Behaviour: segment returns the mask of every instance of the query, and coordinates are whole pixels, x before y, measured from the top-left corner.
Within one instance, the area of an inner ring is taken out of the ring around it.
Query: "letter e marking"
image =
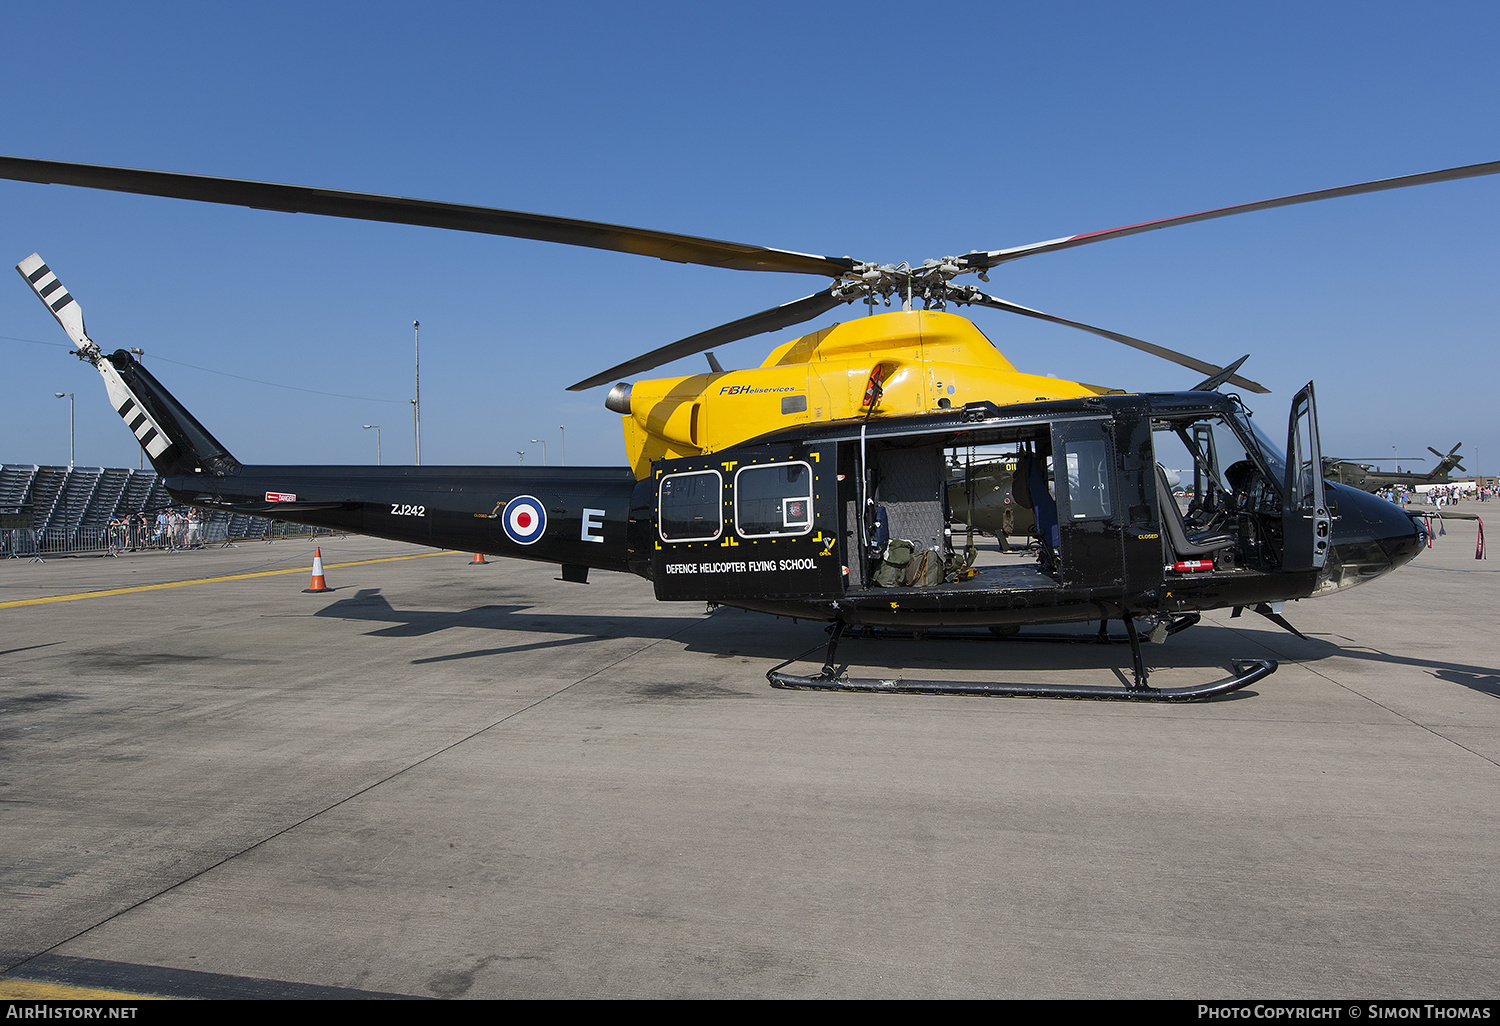
[[[603,543],[605,540],[601,533],[592,533],[596,531],[602,532],[604,526],[602,518],[606,514],[606,510],[585,508],[583,514],[581,532],[581,541]]]

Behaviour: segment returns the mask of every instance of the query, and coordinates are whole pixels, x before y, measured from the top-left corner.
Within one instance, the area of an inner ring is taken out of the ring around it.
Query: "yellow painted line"
[[[111,1001],[144,1000],[160,1000],[143,995],[125,992],[71,986],[16,979],[0,978],[0,1000],[50,1001],[75,1002],[94,1000]]]
[[[215,583],[294,573],[310,573],[307,567],[292,568],[187,580],[95,591],[0,602],[0,609],[152,591],[209,583]],[[325,564],[325,568],[339,568],[421,558],[447,553],[454,550],[439,551],[394,557],[387,557],[349,562]]]

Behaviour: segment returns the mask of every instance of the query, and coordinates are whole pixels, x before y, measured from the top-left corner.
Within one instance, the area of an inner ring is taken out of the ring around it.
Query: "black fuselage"
[[[998,408],[983,404],[927,416],[806,426],[700,456],[660,461],[641,482],[626,468],[238,466],[168,475],[164,483],[179,501],[433,546],[559,564],[565,580],[586,581],[587,569],[632,572],[653,581],[657,599],[714,602],[776,614],[849,623],[923,628],[1083,621],[1134,614],[1168,614],[1301,598],[1368,580],[1409,560],[1422,544],[1420,530],[1395,506],[1355,489],[1328,484],[1333,539],[1324,565],[1299,564],[1285,545],[1282,500],[1274,463],[1260,460],[1254,439],[1244,438],[1249,469],[1215,514],[1220,548],[1189,572],[1170,539],[1169,518],[1182,516],[1172,496],[1159,488],[1151,431],[1207,417],[1228,419],[1229,401],[1213,393],[1192,393],[1056,402]],[[1045,528],[1038,563],[980,567],[967,575],[944,566],[928,581],[881,578],[887,533],[945,560],[957,550],[947,482],[954,453],[1007,444],[1052,474],[1026,499]]]

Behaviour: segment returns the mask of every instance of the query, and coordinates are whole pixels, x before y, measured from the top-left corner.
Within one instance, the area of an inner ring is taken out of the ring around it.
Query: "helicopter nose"
[[[1378,577],[1408,562],[1418,554],[1426,544],[1425,529],[1400,507],[1377,496],[1347,485],[1325,482],[1327,497],[1336,508],[1332,534],[1333,558],[1329,560],[1328,577],[1322,588],[1332,590],[1350,587]]]

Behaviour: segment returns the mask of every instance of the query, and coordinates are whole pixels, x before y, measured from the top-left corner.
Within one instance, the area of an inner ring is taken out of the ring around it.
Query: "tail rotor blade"
[[[20,262],[16,268],[79,348],[78,355],[94,366],[103,379],[111,404],[154,462],[173,444],[149,408],[126,382],[110,360],[103,357],[99,348],[86,334],[80,306],[38,254],[34,253]],[[128,361],[128,354],[119,354]]]
[[[86,336],[81,308],[56,276],[36,252],[21,261],[16,268],[80,350],[97,350],[97,346]]]

